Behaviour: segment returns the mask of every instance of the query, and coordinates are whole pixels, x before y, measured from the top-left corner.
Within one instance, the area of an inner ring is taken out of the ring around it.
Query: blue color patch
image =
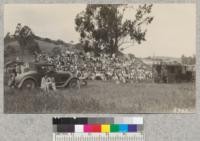
[[[135,124],[131,124],[129,125],[128,126],[128,131],[131,132],[137,132],[137,125]]]

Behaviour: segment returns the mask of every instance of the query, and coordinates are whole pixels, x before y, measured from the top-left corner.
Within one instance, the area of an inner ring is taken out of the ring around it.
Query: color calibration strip
[[[144,141],[144,133],[143,122],[143,118],[139,117],[124,117],[106,118],[108,117],[102,118],[65,118],[61,117],[63,118],[53,118],[53,141],[77,141],[81,140],[88,141],[122,141]]]
[[[97,132],[101,133],[120,132],[126,133],[127,132],[143,132],[143,118],[139,117],[134,117],[136,118],[53,118],[53,122],[54,130],[52,131],[59,133],[72,133],[76,132],[80,133],[84,132],[88,133],[92,132],[96,133]]]

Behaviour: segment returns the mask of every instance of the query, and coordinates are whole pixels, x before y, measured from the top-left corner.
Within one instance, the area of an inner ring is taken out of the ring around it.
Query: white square
[[[83,125],[75,125],[75,132],[79,132],[80,133],[81,132],[82,134],[83,130]]]

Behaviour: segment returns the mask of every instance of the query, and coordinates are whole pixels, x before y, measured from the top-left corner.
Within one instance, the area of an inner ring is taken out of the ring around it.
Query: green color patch
[[[110,127],[110,131],[113,132],[119,132],[119,125],[115,124],[111,124]]]

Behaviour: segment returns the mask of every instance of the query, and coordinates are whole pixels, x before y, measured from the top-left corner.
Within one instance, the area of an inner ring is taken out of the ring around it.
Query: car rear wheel
[[[36,86],[35,81],[31,79],[28,79],[24,81],[22,87],[22,89],[30,90],[35,88]]]
[[[79,84],[80,86],[79,81],[78,79],[72,79],[71,81],[70,79],[69,86],[68,84],[69,88],[79,88],[80,87]]]

